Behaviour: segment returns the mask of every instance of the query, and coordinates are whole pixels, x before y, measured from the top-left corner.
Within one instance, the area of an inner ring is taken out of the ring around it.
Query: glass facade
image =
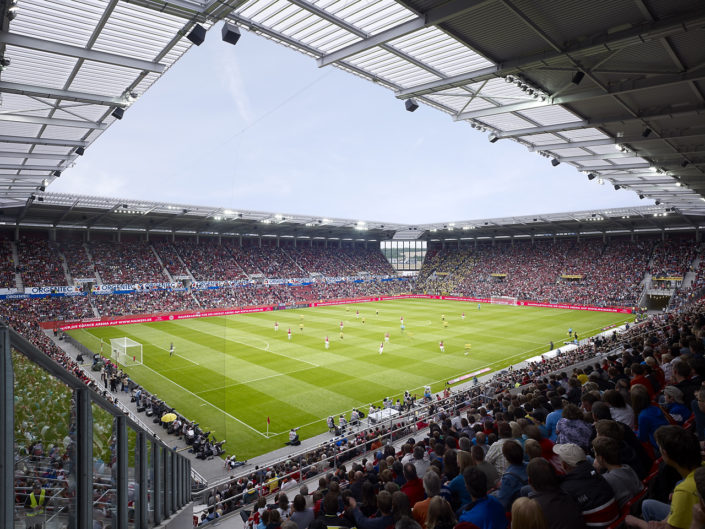
[[[77,529],[95,527],[128,528],[147,528],[165,520],[190,501],[191,470],[189,461],[143,430],[110,402],[91,390],[56,362],[0,323],[0,499],[0,528],[21,529],[32,527]]]
[[[416,271],[420,269],[426,254],[427,248],[427,242],[418,240],[404,241],[381,241],[380,248],[385,257],[396,270],[401,271]]]

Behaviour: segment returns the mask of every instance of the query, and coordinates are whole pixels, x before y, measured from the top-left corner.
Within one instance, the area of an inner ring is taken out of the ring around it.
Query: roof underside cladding
[[[76,161],[76,148],[86,147],[116,120],[111,115],[116,108],[126,109],[191,46],[185,37],[197,17],[206,27],[223,18],[316,58],[321,66],[334,65],[391,89],[399,99],[414,98],[503,141],[519,141],[532,151],[567,164],[691,214],[705,213],[705,15],[701,0],[405,0],[233,0],[229,2],[177,0],[17,0],[18,16],[5,26],[0,50],[13,64],[2,71],[0,82],[4,110],[0,117],[0,137],[4,179],[0,183],[0,204],[23,204],[31,192]]]
[[[77,160],[76,148],[85,148],[116,120],[111,114],[117,107],[128,111],[133,100],[143,94],[191,45],[183,36],[194,24],[180,17],[129,2],[114,0],[17,0],[15,17],[9,22],[5,15],[8,3],[0,1],[2,28],[0,55],[12,62],[0,71],[0,91],[3,111],[0,116],[0,163],[3,172],[0,182],[0,207],[24,204],[54,180],[55,172],[67,169]],[[25,157],[14,157],[15,152],[26,153]]]

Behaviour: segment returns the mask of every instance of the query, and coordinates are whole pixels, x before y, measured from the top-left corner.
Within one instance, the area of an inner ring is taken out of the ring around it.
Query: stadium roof
[[[314,57],[321,66],[333,65],[388,88],[401,100],[414,99],[468,123],[494,141],[517,141],[557,163],[569,163],[589,176],[651,198],[689,215],[705,215],[705,14],[700,0],[543,0],[367,0],[363,1],[309,0],[129,0],[2,0],[1,57],[12,61],[0,74],[0,90],[3,100],[0,115],[0,200],[6,205],[21,203],[52,182],[55,174],[75,163],[79,148],[85,148],[115,121],[114,109],[126,109],[184,53],[190,44],[184,37],[197,22],[207,28],[224,19]]]
[[[139,233],[165,237],[173,235],[182,237],[207,236],[281,237],[285,238],[382,241],[387,240],[480,240],[489,238],[587,236],[663,233],[705,229],[705,217],[682,214],[663,205],[487,219],[478,219],[437,224],[411,225],[356,219],[327,218],[301,215],[242,210],[237,211],[220,208],[127,199],[49,193],[45,193],[25,205],[3,209],[0,213],[0,228],[38,230],[52,229],[103,232]]]

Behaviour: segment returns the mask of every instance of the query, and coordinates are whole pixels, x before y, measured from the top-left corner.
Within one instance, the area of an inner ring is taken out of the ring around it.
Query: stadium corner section
[[[307,307],[317,307],[405,299],[420,299],[451,300],[478,303],[491,303],[490,299],[484,298],[419,294],[400,294],[402,295],[356,298],[349,298],[306,303],[295,303],[284,305],[251,306],[247,307],[193,311],[182,311],[119,317],[115,318],[105,317],[71,321],[53,321],[41,322],[40,326],[44,329],[63,331],[151,322],[174,321],[216,316],[223,316],[283,310]],[[523,300],[518,300],[515,305],[522,306],[574,310],[580,310],[629,314],[634,312],[633,308],[627,307],[602,307],[586,305],[560,304],[555,304]]]

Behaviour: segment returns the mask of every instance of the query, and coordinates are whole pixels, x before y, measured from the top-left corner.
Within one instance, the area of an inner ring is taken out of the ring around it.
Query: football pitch
[[[567,329],[572,327],[583,338],[599,333],[606,326],[633,320],[625,314],[482,304],[445,300],[407,299],[152,323],[135,324],[70,331],[73,337],[96,352],[101,340],[126,337],[143,344],[143,364],[125,368],[131,378],[219,439],[227,439],[226,451],[242,460],[283,446],[291,427],[299,427],[303,439],[326,431],[326,416],[343,414],[358,406],[366,413],[370,403],[378,404],[386,397],[398,398],[406,390],[421,395],[425,384],[438,391],[448,379],[487,368],[494,371],[547,351],[550,340],[558,347],[567,339]],[[390,340],[378,354],[387,332]],[[439,341],[444,342],[445,352],[440,352]],[[174,355],[169,354],[170,343],[174,343]],[[330,348],[324,347],[327,335]]]

